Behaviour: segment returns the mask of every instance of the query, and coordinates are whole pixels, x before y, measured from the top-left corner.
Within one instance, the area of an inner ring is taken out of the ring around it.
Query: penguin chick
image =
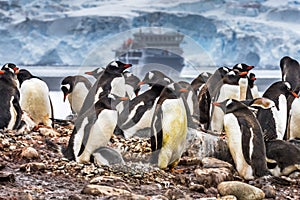
[[[183,152],[185,148],[187,131],[187,119],[184,98],[180,96],[182,92],[187,92],[187,90],[182,88],[176,83],[172,83],[165,87],[160,96],[157,103],[154,115],[152,120],[151,135],[151,141],[152,157],[151,162],[157,164],[159,168],[164,169],[168,167],[172,170],[172,169],[178,165],[180,159]]]
[[[265,143],[266,147],[266,155],[269,169],[274,176],[279,176],[283,175],[287,176],[291,173],[297,170],[300,170],[300,149],[298,148],[293,144],[289,142],[281,140],[270,140]]]
[[[61,83],[61,89],[64,95],[64,97],[63,101],[65,102],[65,101],[67,97],[70,104],[73,113],[78,114],[81,108],[85,98],[89,91],[91,87],[91,83],[90,82],[86,77],[78,75],[74,76],[68,76],[63,79]]]
[[[100,93],[99,100],[86,112],[78,117],[75,122],[75,126],[69,141],[67,149],[63,151],[63,155],[70,160],[74,160],[80,163],[85,163],[90,162],[91,155],[98,148],[102,146],[106,146],[110,139],[117,124],[118,114],[116,109],[116,105],[123,99],[109,93],[109,91],[105,91]]]
[[[265,146],[262,135],[262,131],[260,126],[254,114],[250,111],[246,105],[237,100],[232,99],[228,99],[222,102],[215,102],[214,105],[220,107],[225,112],[224,119],[224,127],[227,139],[229,149],[235,164],[235,166],[240,176],[246,180],[250,180],[260,176],[271,175],[267,168]]]
[[[19,126],[21,122],[22,111],[21,107],[19,103],[20,95],[15,79],[15,75],[9,70],[0,70],[0,103],[1,101],[0,108],[0,129],[8,128],[9,129],[17,129]]]
[[[17,75],[18,79],[20,83],[20,94],[21,96],[20,101],[21,109],[28,113],[36,124],[42,124],[50,127],[52,126],[53,110],[52,103],[49,94],[49,89],[46,83],[38,77],[32,75],[29,71],[25,69],[21,69]]]
[[[109,166],[117,164],[121,164],[124,165],[125,163],[123,159],[121,154],[116,150],[112,148],[107,146],[102,146],[104,147],[100,147],[94,151],[92,155],[94,163],[98,165],[99,166],[104,165]]]

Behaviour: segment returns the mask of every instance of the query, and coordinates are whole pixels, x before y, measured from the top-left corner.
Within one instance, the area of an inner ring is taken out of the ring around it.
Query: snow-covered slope
[[[286,55],[299,59],[300,45],[300,2],[293,0],[286,1],[266,0],[239,1],[235,0],[160,0],[156,1],[148,0],[100,0],[96,1],[88,0],[1,0],[0,5],[0,63],[11,62],[29,65],[78,65],[85,63],[96,65],[102,65],[114,58],[112,48],[126,38],[131,29],[142,27],[155,26],[171,29],[182,33],[191,41],[184,44],[185,57],[193,63],[204,65],[232,65],[238,62],[245,62],[263,68],[278,67],[280,58]],[[210,59],[203,59],[203,53]],[[90,55],[98,52],[97,57]]]

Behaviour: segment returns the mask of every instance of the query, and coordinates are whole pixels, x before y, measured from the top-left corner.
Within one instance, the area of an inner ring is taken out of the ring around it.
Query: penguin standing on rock
[[[8,69],[4,69],[6,70],[0,70],[0,103],[1,101],[0,108],[0,129],[8,128],[9,129],[17,129],[21,123],[22,111],[21,107],[19,103],[20,95],[15,78],[15,74]]]
[[[70,104],[72,112],[75,114],[79,113],[86,96],[91,88],[91,84],[89,80],[85,77],[83,76],[77,75],[75,76],[68,76],[63,79],[61,83],[61,89],[64,95],[64,101],[65,101],[67,97]]]
[[[151,135],[151,140],[152,158],[151,162],[157,164],[159,168],[164,169],[168,167],[172,171],[178,164],[182,154],[185,148],[187,131],[187,119],[184,98],[180,96],[182,92],[187,92],[187,90],[181,87],[176,83],[172,83],[165,87],[160,96],[157,103],[154,115],[152,120]]]
[[[20,94],[21,96],[20,101],[21,109],[28,113],[36,124],[42,124],[50,127],[52,126],[53,110],[52,103],[49,94],[49,89],[46,83],[38,77],[32,75],[29,71],[25,69],[21,69],[17,75],[18,79],[20,83]]]
[[[214,106],[219,106],[225,112],[224,121],[224,127],[228,143],[228,146],[238,172],[241,177],[247,180],[255,179],[253,178],[272,174],[267,169],[265,145],[264,142],[261,128],[253,112],[244,104],[237,100],[229,99],[222,102],[214,102]]]
[[[287,82],[279,81],[274,83],[264,92],[263,97],[270,99],[274,102],[275,106],[270,109],[259,109],[257,113],[257,118],[261,125],[263,132],[265,140],[282,139],[284,138],[287,126],[287,120],[289,111],[287,107],[287,99],[289,96],[293,96],[293,98],[298,98],[297,94],[291,90],[291,85]]]
[[[117,123],[118,115],[116,108],[117,104],[124,99],[111,94],[107,91],[104,91],[99,94],[99,98],[97,102],[86,112],[78,117],[75,122],[75,126],[73,130],[72,134],[69,140],[68,146],[63,152],[66,158],[70,160],[74,160],[80,163],[87,163],[91,161],[91,156],[98,148],[102,146],[106,146],[110,139],[112,135]]]
[[[122,73],[122,72],[133,65],[129,64],[126,64],[119,61],[111,61],[106,67],[100,74],[96,81],[89,91],[86,97],[78,116],[85,113],[87,110],[97,102],[99,98],[99,94],[103,92],[104,91],[110,91],[110,93],[118,96],[125,97],[126,93],[125,83],[125,79]],[[121,111],[123,109],[121,105],[120,107],[116,108]]]
[[[119,114],[118,125],[114,133],[118,135],[122,135],[126,138],[129,138],[138,133],[139,131],[149,129],[151,126],[151,120],[154,112],[157,101],[161,93],[165,86],[173,82],[173,80],[161,72],[154,70],[146,73],[144,78],[138,85],[148,84],[151,88],[136,97],[128,102],[127,103],[123,111]]]

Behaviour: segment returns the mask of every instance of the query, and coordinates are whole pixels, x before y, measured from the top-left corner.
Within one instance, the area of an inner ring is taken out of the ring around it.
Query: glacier
[[[240,62],[244,62],[250,65],[254,65],[259,69],[278,69],[280,59],[287,55],[299,60],[300,46],[300,25],[298,21],[300,14],[300,1],[253,0],[249,1],[225,0],[175,0],[171,1],[167,0],[152,1],[148,0],[131,1],[121,0],[80,0],[76,1],[68,0],[0,0],[0,59],[2,63],[12,62],[21,65],[89,65],[102,66],[114,58],[113,49],[130,35],[131,30],[138,29],[142,27],[160,27],[181,32],[187,38],[187,42],[183,44],[184,56],[189,62],[196,66],[231,66]]]

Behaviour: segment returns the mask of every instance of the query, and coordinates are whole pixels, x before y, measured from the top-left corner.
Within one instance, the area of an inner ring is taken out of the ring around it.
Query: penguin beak
[[[291,93],[295,98],[299,98],[299,97],[295,92],[291,91]]]
[[[248,74],[248,72],[241,72],[240,71],[239,76],[244,76]]]
[[[250,79],[254,81],[257,79],[254,77],[252,78]]]
[[[249,66],[248,65],[247,70],[250,70],[254,68],[254,66]]]
[[[179,91],[182,93],[185,93],[189,91],[185,88],[181,88]]]
[[[13,68],[13,69],[16,75],[17,74],[19,73],[19,69],[20,68],[17,67]]]
[[[93,75],[93,72],[87,71],[89,72],[85,72],[85,74],[89,75]]]
[[[142,81],[138,83],[138,86],[140,86],[146,83]]]
[[[129,100],[129,98],[127,97],[120,97],[119,100],[124,101]]]
[[[222,105],[218,102],[213,102],[212,105],[217,106],[221,107],[220,106]]]
[[[68,95],[68,93],[65,93],[64,95],[63,102],[65,102],[66,98]]]
[[[5,71],[1,70],[0,69],[0,74],[5,74]]]
[[[126,64],[125,63],[124,68],[128,68],[132,66],[132,64]]]

